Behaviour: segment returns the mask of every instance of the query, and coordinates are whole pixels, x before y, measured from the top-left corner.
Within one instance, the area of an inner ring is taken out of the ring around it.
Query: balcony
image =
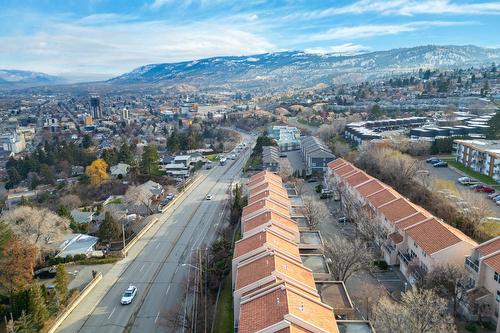
[[[477,273],[479,272],[479,266],[477,261],[474,261],[469,258],[471,257],[466,257],[465,260],[465,267],[474,271]]]
[[[408,266],[411,262],[413,258],[409,255],[411,254],[399,252],[399,255],[402,261]]]

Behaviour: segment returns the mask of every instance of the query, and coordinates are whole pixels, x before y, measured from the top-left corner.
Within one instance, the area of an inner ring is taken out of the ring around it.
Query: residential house
[[[262,164],[264,169],[267,170],[275,172],[278,171],[279,167],[279,163],[280,159],[279,152],[278,148],[275,146],[263,146],[262,149]]]
[[[306,173],[309,175],[316,173],[324,173],[327,169],[327,164],[331,161],[335,159],[335,157],[329,148],[325,145],[317,138],[312,136],[308,136],[301,139],[300,148],[302,156],[306,166]]]
[[[130,171],[130,165],[124,163],[120,163],[116,165],[110,167],[110,173],[112,177],[119,178],[125,177],[127,176],[129,171]]]
[[[76,234],[69,239],[63,242],[63,243],[60,247],[60,252],[55,256],[63,258],[70,255],[72,256],[77,255],[83,254],[87,256],[91,255],[95,248],[98,238],[93,236],[81,234]]]

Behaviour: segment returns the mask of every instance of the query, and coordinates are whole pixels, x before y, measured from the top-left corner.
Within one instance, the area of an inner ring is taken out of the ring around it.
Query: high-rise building
[[[123,108],[121,113],[122,119],[127,120],[129,119],[129,110],[127,108]]]
[[[92,115],[93,119],[97,119],[102,118],[102,112],[101,107],[100,100],[99,96],[91,96],[90,103],[91,113],[91,117]]]

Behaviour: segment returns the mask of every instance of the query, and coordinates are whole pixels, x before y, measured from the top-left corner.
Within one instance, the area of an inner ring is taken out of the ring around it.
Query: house
[[[130,165],[124,163],[120,163],[118,164],[110,167],[110,173],[112,177],[119,178],[125,177],[127,176],[129,171],[130,171]]]
[[[306,166],[306,172],[308,176],[314,173],[324,173],[327,169],[327,164],[331,161],[335,159],[335,157],[329,148],[325,145],[317,138],[312,136],[308,136],[301,139],[300,146],[301,154]]]
[[[91,212],[82,211],[77,209],[73,209],[70,213],[74,221],[79,224],[90,224],[95,218],[95,212],[89,211]]]
[[[181,164],[185,166],[183,167],[188,167],[191,163],[192,162],[191,155],[178,155],[180,156],[175,156],[174,159],[173,164]]]
[[[138,186],[141,190],[148,194],[148,197],[149,195],[151,201],[156,201],[160,199],[163,195],[165,191],[161,185],[153,181],[150,180],[145,183]]]
[[[279,168],[279,163],[280,159],[279,152],[278,148],[274,146],[263,146],[262,149],[262,160],[263,168],[270,171],[277,171]]]
[[[477,244],[476,242],[457,229],[447,224],[419,206],[411,202],[389,186],[369,175],[343,159],[339,158],[328,164],[326,176],[328,187],[340,193],[342,208],[356,219],[367,218],[378,226],[378,236],[376,240],[378,244],[386,262],[390,265],[399,265],[399,269],[413,286],[419,275],[430,271],[437,266],[448,263],[461,265],[464,259]]]
[[[79,176],[84,174],[85,170],[86,169],[82,166],[72,166],[71,169],[71,175],[74,176]]]
[[[82,254],[89,256],[95,249],[95,246],[99,238],[93,236],[81,234],[76,234],[71,238],[63,242],[63,243],[60,247],[60,252],[55,256],[63,258],[70,255],[72,256]]]
[[[353,330],[370,333],[374,331],[368,322],[337,322],[335,310],[321,299],[315,279],[315,272],[304,264],[304,257],[300,252],[299,244],[300,238],[298,225],[290,217],[291,204],[280,177],[268,171],[263,171],[251,177],[248,183],[249,193],[249,203],[243,209],[241,222],[242,238],[235,243],[232,265],[232,277],[234,316],[234,329],[238,332],[335,332],[349,332]],[[334,293],[323,288],[322,293],[344,313],[352,311],[352,304],[347,294],[340,292]],[[337,295],[343,299],[334,299]]]
[[[500,301],[500,235],[494,238],[478,245],[471,251],[470,255],[465,258],[464,264],[469,276],[469,285],[470,289],[467,292],[469,301],[462,308],[468,318],[477,319],[474,308],[479,305],[484,317],[489,317],[492,321],[497,323],[497,332],[499,331],[500,325],[500,319],[498,321]]]

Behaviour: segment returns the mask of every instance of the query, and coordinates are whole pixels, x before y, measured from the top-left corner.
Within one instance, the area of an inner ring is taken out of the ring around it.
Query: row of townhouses
[[[446,264],[465,265],[470,273],[469,293],[480,293],[480,300],[486,305],[482,312],[489,314],[492,320],[497,321],[500,298],[500,236],[494,239],[479,245],[459,230],[449,225],[419,206],[411,202],[388,185],[369,175],[345,160],[339,158],[329,163],[326,180],[330,188],[337,190],[340,194],[343,208],[354,220],[367,218],[381,228],[377,240],[384,258],[389,265],[398,265],[401,272],[412,285],[416,282],[419,274],[429,272],[437,266]]]
[[[373,332],[368,322],[336,320],[333,306],[325,304],[322,300],[313,271],[304,264],[298,247],[301,237],[299,228],[291,215],[292,203],[280,177],[264,170],[250,178],[248,185],[248,205],[243,209],[241,224],[242,239],[236,242],[232,264],[232,281],[234,305],[235,332],[343,332],[347,329],[356,329],[360,332]]]

